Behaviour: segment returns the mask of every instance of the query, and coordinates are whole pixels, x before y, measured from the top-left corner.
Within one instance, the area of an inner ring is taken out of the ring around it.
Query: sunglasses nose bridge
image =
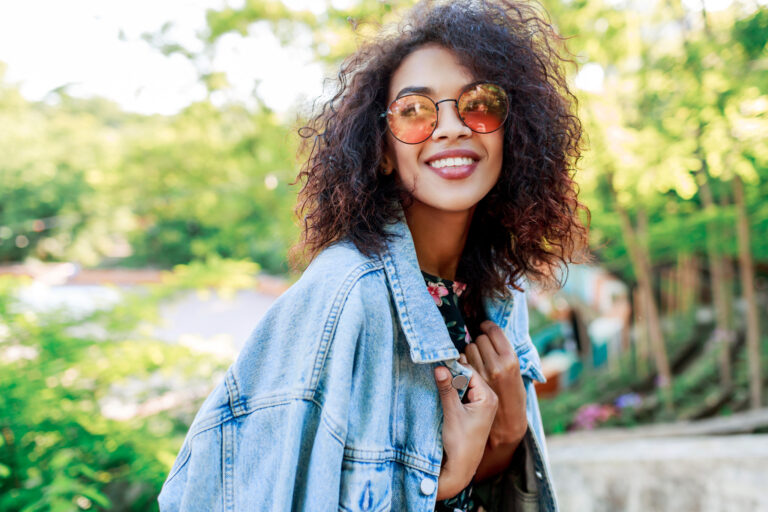
[[[456,107],[458,108],[458,99],[453,99],[447,98],[449,99],[445,99],[435,102],[435,104],[438,110],[439,110],[439,106],[441,103],[448,102],[453,102]]]
[[[440,121],[440,103],[450,102],[453,103],[454,111],[459,128],[462,133],[466,131],[471,133],[471,129],[466,124],[459,113],[459,108],[458,99],[452,99],[448,98],[435,102],[436,111],[435,114],[437,118],[436,125],[432,133],[432,137],[440,137],[441,129],[449,128],[446,125],[445,120]]]
[[[453,103],[456,110],[457,115],[458,117],[458,99],[445,99],[435,102],[436,112],[436,114],[439,118],[440,104],[443,103],[447,102],[451,102]]]

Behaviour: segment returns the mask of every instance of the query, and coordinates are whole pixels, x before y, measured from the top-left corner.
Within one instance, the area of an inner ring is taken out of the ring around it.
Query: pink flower
[[[595,428],[600,424],[618,415],[616,408],[612,405],[607,405],[592,403],[583,405],[576,413],[572,425],[573,430],[591,430]]]
[[[469,344],[470,342],[471,344],[472,340],[467,328],[465,327],[465,343]]]
[[[442,282],[436,283],[428,282],[428,291],[438,307],[442,304],[442,298],[450,293]]]
[[[452,286],[454,293],[458,296],[460,296],[465,290],[467,285],[464,283],[456,282],[454,281]]]

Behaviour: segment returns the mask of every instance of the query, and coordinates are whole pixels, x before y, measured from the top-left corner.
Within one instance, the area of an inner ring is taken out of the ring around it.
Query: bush
[[[207,274],[199,269],[186,269],[169,276],[170,284],[124,300],[116,306],[78,319],[66,311],[35,313],[19,306],[14,292],[19,280],[0,279],[0,511],[58,511],[83,509],[144,511],[157,509],[156,498],[178,450],[196,408],[221,375],[227,362],[213,359],[210,354],[196,354],[186,348],[134,335],[140,323],[153,316],[159,301],[188,281],[198,281]]]

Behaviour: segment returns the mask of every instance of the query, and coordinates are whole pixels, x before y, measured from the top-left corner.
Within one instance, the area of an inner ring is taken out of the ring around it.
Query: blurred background
[[[297,130],[318,99],[334,90],[327,80],[356,45],[415,3],[408,0],[161,0],[0,2],[0,511],[150,510],[198,406],[222,376],[265,309],[295,279],[286,257],[299,232],[294,218]],[[591,209],[593,265],[571,267],[561,291],[530,290],[531,335],[542,356],[547,382],[538,388],[555,481],[563,511],[768,511],[768,289],[768,3],[764,0],[546,0],[542,3],[573,54],[569,73],[590,147],[577,174],[582,199]]]

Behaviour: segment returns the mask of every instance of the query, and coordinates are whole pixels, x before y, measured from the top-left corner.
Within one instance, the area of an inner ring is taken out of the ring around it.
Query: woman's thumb
[[[460,404],[459,396],[452,384],[451,372],[446,367],[438,365],[434,371],[435,378],[444,414],[457,408]]]

